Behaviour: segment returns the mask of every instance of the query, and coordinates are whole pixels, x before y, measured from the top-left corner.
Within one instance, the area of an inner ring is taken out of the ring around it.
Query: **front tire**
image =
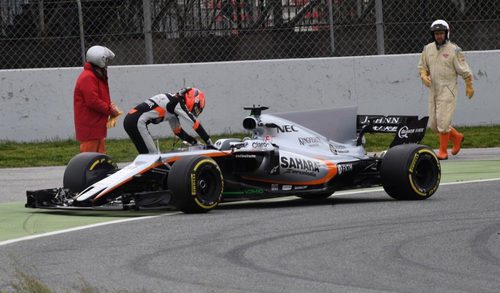
[[[387,194],[393,198],[400,200],[423,200],[428,198],[434,194],[438,188],[441,177],[441,170],[439,161],[432,149],[426,146],[413,144],[402,144],[394,147],[388,150],[382,160],[380,173],[383,187]]]
[[[173,205],[178,209],[186,213],[201,213],[210,211],[217,206],[221,199],[223,191],[223,180],[222,173],[218,165],[213,159],[206,157],[199,157],[195,156],[180,159],[173,164],[168,176],[168,187],[171,191],[173,195]]]
[[[103,179],[108,176],[108,174],[117,169],[116,165],[109,156],[101,153],[89,152],[84,152],[78,154],[71,159],[66,167],[63,178],[63,187],[68,189],[75,194],[80,192],[89,186]]]

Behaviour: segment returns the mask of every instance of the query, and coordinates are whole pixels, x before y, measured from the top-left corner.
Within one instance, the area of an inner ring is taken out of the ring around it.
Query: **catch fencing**
[[[0,0],[0,69],[63,67],[81,66],[87,49],[96,44],[108,46],[116,55],[113,65],[183,63],[247,60],[395,54],[420,52],[425,44],[431,41],[429,28],[432,21],[439,18],[447,20],[451,27],[451,39],[466,51],[500,49],[500,0],[324,0],[77,0]]]

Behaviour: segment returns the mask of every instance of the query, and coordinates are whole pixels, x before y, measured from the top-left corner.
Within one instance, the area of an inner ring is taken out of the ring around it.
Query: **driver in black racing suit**
[[[198,141],[181,128],[179,116],[183,116],[188,121],[192,123],[192,127],[201,138],[205,141],[206,145],[213,148],[213,143],[209,136],[197,118],[202,111],[205,105],[205,97],[203,92],[196,88],[186,88],[175,94],[159,94],[154,96],[133,108],[129,111],[124,120],[124,128],[140,154],[158,153],[152,137],[148,129],[148,123],[158,124],[164,121],[168,121],[172,130],[176,136],[192,145],[196,145]]]

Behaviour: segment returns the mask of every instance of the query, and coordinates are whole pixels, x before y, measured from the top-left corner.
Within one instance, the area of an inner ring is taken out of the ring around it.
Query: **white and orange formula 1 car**
[[[196,146],[163,153],[138,155],[133,162],[119,169],[109,156],[96,153],[81,153],[72,158],[66,167],[61,188],[27,191],[27,208],[92,208],[109,206],[131,208],[172,206],[186,213],[206,212],[216,208],[220,202],[288,196],[294,195],[306,199],[316,199],[327,198],[336,191],[377,186],[382,186],[390,197],[401,200],[423,200],[433,195],[439,187],[441,173],[439,161],[434,153],[429,147],[419,144],[425,134],[427,117],[420,119],[416,116],[357,115],[357,107],[350,107],[268,114],[261,113],[268,107],[254,106],[245,108],[251,114],[243,119],[243,127],[251,133],[250,137],[243,139],[218,139],[212,148]],[[395,138],[386,151],[369,155],[364,148],[364,134],[374,132],[386,132],[395,133]]]

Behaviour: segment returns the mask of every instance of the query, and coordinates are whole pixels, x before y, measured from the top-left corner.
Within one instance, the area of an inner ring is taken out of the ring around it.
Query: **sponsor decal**
[[[272,168],[269,172],[270,175],[275,175],[279,174],[279,165],[276,165],[276,166]]]
[[[408,126],[404,126],[400,128],[398,132],[398,137],[401,138],[408,138],[408,134],[409,135],[416,133],[422,133],[424,132],[424,128],[417,128],[409,129],[409,127]]]
[[[373,130],[375,131],[384,132],[396,132],[398,127],[399,126],[373,126]]]
[[[265,192],[261,189],[247,189],[242,192],[246,195],[255,194],[261,194]]]
[[[318,145],[321,141],[319,137],[299,137],[298,140],[301,146],[302,145],[310,145],[308,146]]]
[[[389,117],[383,116],[373,120],[373,123],[378,124],[396,124],[396,125],[401,123],[403,119],[400,117]],[[371,116],[363,116],[360,122],[361,124],[365,124],[369,123],[369,118],[374,118]]]
[[[349,151],[345,146],[341,145],[337,145],[329,144],[330,150],[333,154],[337,155],[338,154],[345,153],[349,153]]]
[[[290,157],[280,157],[280,166],[285,169],[289,169],[284,173],[290,173],[306,175],[311,176],[316,176],[320,171],[319,167],[321,166],[319,162],[306,159]]]
[[[235,158],[256,158],[256,155],[254,154],[237,154],[236,153]]]
[[[305,159],[290,157],[281,157],[281,167],[285,168],[296,169],[318,172],[319,172],[319,169],[320,163],[318,162]]]
[[[195,196],[197,192],[196,187],[196,175],[197,174],[193,173],[191,175],[190,173],[191,185],[191,195]]]
[[[272,136],[268,135],[267,134],[264,138],[265,141],[271,141],[272,140]]]
[[[353,170],[353,164],[349,163],[350,164],[338,164],[337,167],[337,171],[339,175],[345,173],[352,172]]]
[[[270,145],[270,143],[266,142],[253,142],[252,144],[252,148],[256,149],[260,149],[269,147]]]
[[[307,189],[307,186],[294,186],[294,190],[302,190]]]
[[[407,126],[403,126],[403,128],[402,126],[398,133],[398,137],[401,138],[408,138],[408,128]]]
[[[410,165],[409,170],[410,173],[413,173],[414,171],[415,166],[420,156],[418,153],[416,154],[415,154],[413,159]]]
[[[282,190],[287,191],[292,190],[292,186],[290,185],[283,185],[282,188]]]
[[[279,188],[278,184],[272,184],[271,187],[272,192],[273,191],[277,191]]]
[[[298,132],[298,131],[295,126],[296,125],[284,125],[280,126],[276,126],[277,128],[277,132],[279,133],[294,132]]]

